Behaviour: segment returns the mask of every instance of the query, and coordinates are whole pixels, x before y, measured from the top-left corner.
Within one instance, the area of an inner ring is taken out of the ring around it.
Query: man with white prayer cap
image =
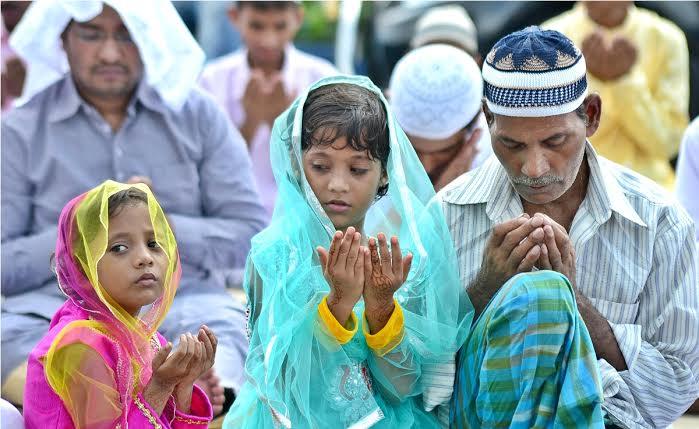
[[[465,51],[478,63],[481,58],[478,49],[477,31],[474,23],[464,8],[456,3],[432,8],[425,13],[417,22],[415,26],[415,33],[410,43],[412,48],[416,48],[430,44],[449,44]]]
[[[482,164],[492,152],[490,138],[481,108],[483,85],[480,71],[474,60],[463,50],[447,45],[435,44],[421,47],[409,52],[395,66],[389,84],[390,100],[395,116],[416,151],[436,190],[440,189],[462,174]]]
[[[214,373],[199,381],[211,398],[216,413],[222,409],[225,386],[231,399],[243,380],[243,368],[247,347],[244,310],[225,291],[224,270],[243,267],[252,236],[263,227],[264,212],[252,182],[251,169],[244,142],[215,102],[195,87],[205,57],[169,1],[63,1],[39,0],[31,6],[9,41],[15,50],[31,64],[22,98],[2,121],[1,192],[2,207],[2,379],[20,370],[33,346],[47,330],[52,315],[64,301],[48,262],[56,241],[56,227],[60,209],[73,197],[110,178],[122,182],[143,182],[150,185],[170,220],[178,241],[182,266],[182,280],[170,311],[160,331],[173,342],[184,332],[197,332],[202,323],[212,328],[219,340]]]
[[[602,107],[600,95],[588,92],[585,58],[572,41],[559,32],[532,27],[502,37],[486,57],[483,69],[485,100],[483,109],[489,124],[494,154],[482,167],[458,178],[438,193],[456,247],[461,279],[478,315],[470,336],[458,354],[455,382],[436,372],[424,383],[453,389],[450,418],[451,427],[604,427],[641,428],[669,426],[699,395],[699,303],[694,226],[686,211],[655,182],[598,155],[588,140],[599,129]]]

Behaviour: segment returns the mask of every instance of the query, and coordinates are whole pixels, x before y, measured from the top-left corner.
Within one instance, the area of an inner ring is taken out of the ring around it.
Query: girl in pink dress
[[[49,331],[29,356],[24,406],[26,428],[84,428],[89,429],[116,428],[206,428],[212,417],[211,405],[205,394],[194,384],[195,380],[213,365],[216,348],[216,336],[204,325],[196,335],[182,335],[175,350],[157,331],[172,302],[180,278],[180,267],[176,242],[163,211],[146,185],[126,185],[108,181],[69,202],[60,215],[55,256],[55,267],[59,284],[68,299],[52,318]]]

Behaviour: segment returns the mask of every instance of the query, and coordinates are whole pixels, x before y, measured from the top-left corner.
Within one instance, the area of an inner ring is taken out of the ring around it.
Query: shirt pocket
[[[589,298],[594,307],[610,322],[617,324],[634,324],[637,318],[639,306],[639,302],[633,303],[623,303],[612,301],[595,298]]]
[[[201,215],[201,206],[199,174],[195,164],[190,162],[168,162],[166,163],[158,163],[152,166],[150,179],[153,181],[154,192],[156,197],[166,213],[171,212],[179,214],[194,215]]]

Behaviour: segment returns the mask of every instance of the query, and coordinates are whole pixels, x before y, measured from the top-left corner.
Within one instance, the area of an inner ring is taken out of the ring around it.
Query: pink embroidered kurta
[[[31,353],[28,362],[27,378],[24,399],[24,410],[25,428],[30,429],[66,429],[75,427],[71,416],[61,399],[49,385],[45,375],[43,359],[55,338],[64,327],[71,322],[90,319],[87,312],[68,301],[54,315],[49,331]],[[126,407],[128,411],[127,419],[129,428],[142,428],[183,429],[206,428],[212,418],[212,410],[209,400],[203,391],[195,385],[192,398],[190,414],[177,410],[172,396],[168,401],[162,413],[158,415],[144,398],[140,391]],[[91,340],[89,346],[100,355],[107,367],[117,374],[119,365],[129,364],[120,354],[114,341],[105,335],[99,335],[97,339]],[[160,346],[166,345],[166,340],[157,333]]]

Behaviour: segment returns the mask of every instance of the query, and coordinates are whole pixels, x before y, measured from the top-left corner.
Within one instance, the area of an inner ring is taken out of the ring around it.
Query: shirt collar
[[[520,198],[511,184],[505,170],[493,154],[480,168],[468,174],[443,191],[442,197],[445,202],[460,205],[465,205],[486,203],[486,213],[493,222],[498,223],[517,216],[522,213],[523,209]],[[593,147],[588,141],[585,148],[587,161],[590,168],[590,176],[587,193],[585,199],[590,201],[591,209],[593,215],[599,224],[606,222],[614,212],[643,227],[647,226],[632,207],[613,173],[613,169],[606,165],[602,168],[600,161],[607,163],[604,159],[600,160]]]
[[[615,169],[605,158],[599,158],[591,144],[587,141],[586,146],[586,151],[587,159],[590,170],[590,177],[586,199],[590,201],[593,215],[600,224],[606,222],[614,212],[627,219],[643,227],[648,227],[629,202],[623,189],[614,174]]]
[[[76,114],[82,105],[87,104],[81,97],[69,72],[64,77],[60,85],[56,99],[52,109],[49,113],[48,118],[50,122],[57,122],[68,118]],[[143,78],[136,89],[136,96],[131,99],[127,107],[127,113],[130,117],[136,113],[138,101],[148,109],[164,113],[168,108],[155,90],[145,83]]]
[[[75,86],[74,82],[70,73],[66,73],[58,89],[56,98],[48,115],[48,120],[51,122],[57,122],[68,118],[76,114],[82,104],[82,100]]]
[[[136,97],[133,98],[129,104],[129,116],[134,112],[136,102],[138,102],[149,109],[164,114],[171,109],[168,106],[163,100],[159,93],[151,86],[146,83],[144,78],[142,79],[136,91]]]
[[[243,48],[238,59],[241,63],[239,68],[240,72],[232,83],[231,92],[233,99],[238,100],[242,100],[248,83],[250,78],[251,69],[248,60],[248,50]],[[288,44],[284,51],[284,57],[281,70],[282,77],[285,93],[289,94],[289,92],[293,87],[294,77],[293,66],[296,62],[297,52],[293,44]]]

